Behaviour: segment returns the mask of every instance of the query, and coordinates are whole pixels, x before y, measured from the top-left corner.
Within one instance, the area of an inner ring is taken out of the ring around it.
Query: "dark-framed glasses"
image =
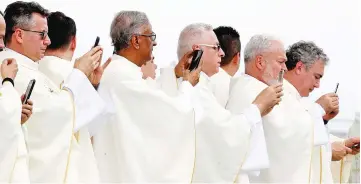
[[[38,33],[41,37],[42,41],[43,40],[47,37],[48,33],[47,31],[32,31],[34,30],[21,29],[21,30],[29,32]]]

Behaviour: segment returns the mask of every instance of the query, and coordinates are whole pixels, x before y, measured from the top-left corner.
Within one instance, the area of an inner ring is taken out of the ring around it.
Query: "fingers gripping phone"
[[[22,103],[25,104],[26,104],[28,100],[29,100],[36,82],[35,79],[31,79],[29,83],[26,91],[25,94],[24,98]]]
[[[98,46],[99,45],[100,37],[98,36],[97,35],[94,46],[93,47],[93,48]]]
[[[191,71],[195,70],[199,66],[201,58],[203,54],[203,50],[195,50],[193,53],[193,55],[191,63],[189,69]]]

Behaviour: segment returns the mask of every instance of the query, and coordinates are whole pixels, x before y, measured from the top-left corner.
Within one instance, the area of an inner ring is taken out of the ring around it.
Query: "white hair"
[[[204,32],[213,31],[213,27],[211,25],[203,23],[193,23],[195,24],[191,24],[185,27],[180,34],[178,42],[178,46],[177,51],[178,59],[181,59],[185,53],[192,50],[192,46],[195,44],[199,44],[199,43],[202,38]]]
[[[277,38],[273,36],[264,34],[259,34],[251,37],[250,41],[246,44],[244,52],[244,62],[246,63],[253,59],[258,55],[262,53],[266,52],[270,50],[274,41],[276,41],[282,44],[282,42]]]
[[[130,42],[132,35],[136,34],[140,34],[141,28],[142,26],[150,24],[147,16],[144,12],[136,11],[120,11],[114,18],[111,25],[110,34],[115,50],[121,50],[129,47]]]

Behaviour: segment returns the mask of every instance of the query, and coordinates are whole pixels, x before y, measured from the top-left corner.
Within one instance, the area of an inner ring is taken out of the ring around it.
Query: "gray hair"
[[[313,42],[300,41],[295,43],[288,48],[286,52],[287,60],[286,65],[288,70],[291,70],[295,68],[296,64],[300,61],[304,64],[306,65],[306,69],[308,69],[318,60],[322,60],[325,65],[327,64],[329,60],[328,56],[324,53],[322,49],[317,46],[314,42]]]
[[[120,11],[115,17],[112,22],[111,26],[110,35],[111,39],[116,51],[118,51],[129,47],[129,45],[132,35],[137,34],[141,34],[141,30],[142,26],[150,24],[147,16],[144,12],[136,11]]]
[[[209,31],[213,31],[213,27],[209,24],[201,23],[194,23],[185,27],[180,34],[179,38],[178,43],[177,53],[178,59],[181,59],[185,53],[192,50],[192,46],[195,44],[199,44],[200,40],[202,39],[203,33]]]
[[[246,44],[244,52],[244,62],[246,63],[253,59],[258,55],[263,53],[266,52],[270,51],[271,48],[274,41],[276,41],[282,43],[279,39],[273,36],[264,34],[259,34],[251,37],[250,41]]]

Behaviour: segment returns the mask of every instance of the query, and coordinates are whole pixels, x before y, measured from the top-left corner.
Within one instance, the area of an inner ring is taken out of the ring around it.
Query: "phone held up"
[[[22,104],[27,104],[28,99],[29,100],[35,85],[36,80],[35,79],[31,79],[29,83],[27,89],[25,93],[24,100],[23,98]]]
[[[192,60],[190,64],[189,70],[191,71],[195,70],[199,66],[201,58],[203,54],[203,50],[195,50],[194,52],[193,50],[193,55]]]

